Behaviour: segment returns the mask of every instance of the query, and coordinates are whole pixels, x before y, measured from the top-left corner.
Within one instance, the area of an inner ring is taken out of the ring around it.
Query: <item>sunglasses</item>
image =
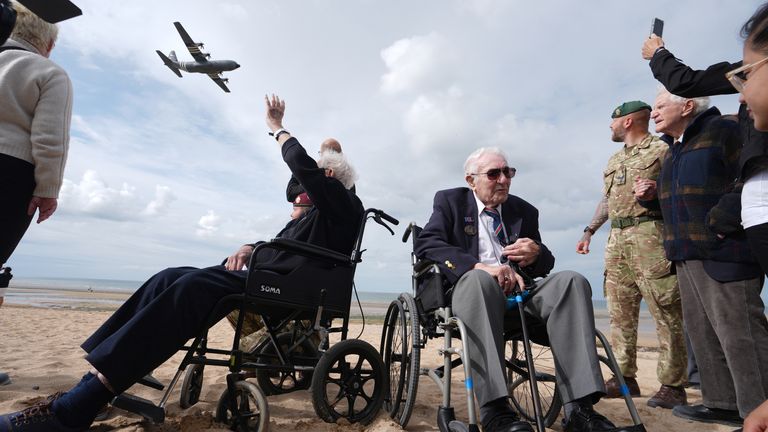
[[[491,169],[486,172],[482,173],[469,173],[472,175],[486,175],[488,179],[493,181],[498,179],[502,173],[506,178],[510,179],[514,177],[516,173],[516,168],[510,167],[505,167],[501,168],[497,168]]]
[[[743,92],[747,79],[748,79],[747,74],[757,69],[757,67],[768,61],[768,57],[761,60],[750,64],[744,65],[738,68],[728,72],[725,75],[726,78],[737,91]]]

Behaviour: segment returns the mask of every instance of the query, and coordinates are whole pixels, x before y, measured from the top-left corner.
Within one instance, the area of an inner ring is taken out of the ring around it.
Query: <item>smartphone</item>
[[[664,25],[664,21],[658,18],[654,18],[652,27],[651,34],[654,34],[660,37],[662,37],[663,29]]]

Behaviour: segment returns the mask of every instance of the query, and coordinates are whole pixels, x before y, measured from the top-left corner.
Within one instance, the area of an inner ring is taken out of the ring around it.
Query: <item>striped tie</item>
[[[506,238],[504,232],[502,228],[501,219],[499,212],[495,209],[484,208],[483,213],[484,213],[492,218],[493,222],[493,227],[494,233],[497,238],[502,246],[505,246],[507,243]]]

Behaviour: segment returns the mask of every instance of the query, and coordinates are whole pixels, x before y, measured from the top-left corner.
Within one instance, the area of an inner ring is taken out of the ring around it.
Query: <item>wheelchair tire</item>
[[[389,377],[389,390],[385,397],[384,406],[390,416],[402,427],[406,427],[412,413],[415,402],[420,374],[420,329],[418,313],[415,301],[410,294],[404,293],[391,304],[384,330],[386,334],[380,351],[383,356],[384,365]]]
[[[256,372],[256,378],[259,386],[266,396],[283,394],[298,390],[308,389],[311,385],[312,375],[312,371],[298,371],[288,372],[272,371],[265,369],[258,369]],[[291,352],[285,355],[297,354],[305,357],[316,356],[317,350],[309,339],[304,341]],[[283,350],[288,350],[292,344],[292,333],[282,333],[277,336],[277,341]],[[258,354],[268,354],[275,355],[275,349],[272,343],[268,343],[264,347]],[[271,357],[257,358],[257,362],[273,362],[277,364],[278,360]]]
[[[186,369],[180,392],[180,408],[185,409],[190,408],[198,402],[202,390],[204,374],[204,364],[189,364]]]
[[[541,402],[544,425],[548,428],[555,423],[561,411],[562,403],[557,385],[554,368],[554,362],[551,350],[549,347],[531,343],[531,348],[538,386],[539,397]],[[507,342],[507,354],[511,354],[507,362],[507,375],[509,394],[512,403],[524,419],[535,423],[535,414],[534,403],[530,387],[524,348],[521,341],[512,340]]]
[[[381,408],[384,398],[386,379],[383,362],[375,348],[365,341],[357,339],[347,339],[334,344],[320,359],[314,371],[311,390],[313,407],[319,418],[329,423],[334,423],[340,418],[344,418],[351,423],[359,423],[366,425],[373,421]]]
[[[225,424],[232,430],[239,432],[264,432],[268,430],[269,422],[269,411],[266,398],[258,386],[243,380],[235,383],[234,395],[234,407],[229,396],[229,390],[225,389],[218,401],[215,418],[216,421]]]

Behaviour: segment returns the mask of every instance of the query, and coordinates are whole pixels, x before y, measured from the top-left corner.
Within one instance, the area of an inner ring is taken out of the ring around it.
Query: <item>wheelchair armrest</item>
[[[425,270],[430,267],[434,265],[436,266],[436,263],[434,261],[427,259],[423,259],[419,261],[414,265],[413,269],[414,273],[416,273],[420,274]]]
[[[269,248],[277,250],[284,251],[309,258],[313,258],[326,261],[335,264],[344,264],[349,265],[351,261],[350,257],[332,250],[304,242],[297,241],[292,239],[280,238],[276,238],[268,242],[258,244],[253,252],[252,257],[256,256],[258,250],[264,248]],[[254,269],[259,268],[256,265]]]

